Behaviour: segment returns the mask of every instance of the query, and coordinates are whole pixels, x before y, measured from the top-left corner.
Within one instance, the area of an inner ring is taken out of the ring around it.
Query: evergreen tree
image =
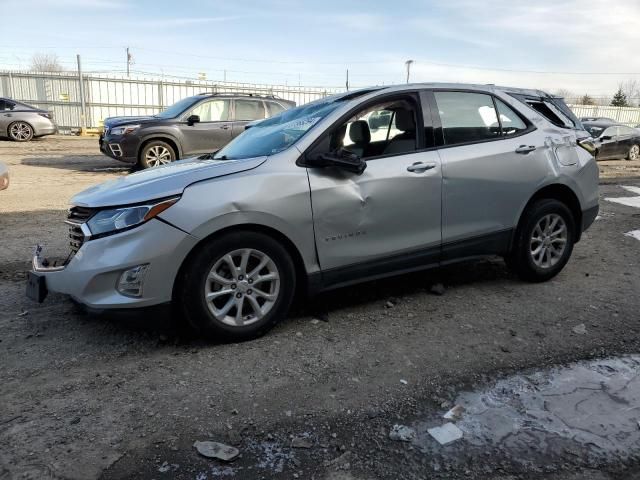
[[[596,104],[594,99],[587,94],[585,94],[582,98],[581,96],[580,103],[582,105],[594,105]]]
[[[621,107],[625,107],[629,106],[626,95],[623,91],[621,87],[620,87],[613,97],[612,101],[611,102],[611,106]]]

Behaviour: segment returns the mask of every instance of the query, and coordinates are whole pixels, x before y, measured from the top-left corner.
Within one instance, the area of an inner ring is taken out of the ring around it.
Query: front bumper
[[[78,302],[95,309],[130,308],[143,307],[165,303],[171,301],[174,280],[184,259],[197,242],[196,238],[155,218],[132,230],[98,239],[86,241],[65,265],[54,267],[44,266],[42,256],[35,254],[33,260],[33,269],[30,273],[27,294],[31,298],[42,302],[48,291],[68,294]],[[122,272],[143,263],[149,265],[144,281],[141,297],[125,296],[117,291],[116,286]]]
[[[124,162],[134,164],[137,162],[137,154],[139,142],[135,136],[114,136],[101,134],[99,138],[99,148],[102,153],[114,159]]]

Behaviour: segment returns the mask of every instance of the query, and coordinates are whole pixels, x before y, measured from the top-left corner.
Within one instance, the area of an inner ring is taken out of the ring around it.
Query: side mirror
[[[340,149],[335,152],[319,154],[314,156],[308,157],[306,162],[307,166],[316,168],[333,167],[339,168],[360,175],[364,172],[367,166],[366,161],[356,154],[344,149]]]
[[[611,140],[613,137],[609,135],[605,135],[598,138],[602,141]]]
[[[187,118],[187,124],[190,126],[194,125],[195,123],[199,123],[200,121],[200,117],[197,115],[192,115]]]

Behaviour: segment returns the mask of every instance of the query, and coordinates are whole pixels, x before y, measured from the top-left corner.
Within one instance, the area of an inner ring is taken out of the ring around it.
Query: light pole
[[[412,60],[408,60],[405,62],[406,68],[406,81],[407,85],[409,83],[410,73],[410,67],[413,62],[414,64],[414,61]]]

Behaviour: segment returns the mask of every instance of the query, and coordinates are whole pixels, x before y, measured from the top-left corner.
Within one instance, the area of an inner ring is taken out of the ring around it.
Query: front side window
[[[200,104],[192,110],[191,114],[200,116],[200,122],[229,121],[230,100],[218,100],[207,101]]]
[[[345,100],[328,97],[305,105],[287,110],[276,116],[260,122],[242,133],[214,155],[214,159],[224,160],[248,158],[275,154],[289,148],[325,117],[344,104]]]
[[[156,115],[153,117],[165,119],[176,118],[188,109],[202,97],[187,97],[175,103]]]
[[[618,128],[617,126],[613,126],[607,128],[602,132],[601,137],[606,137],[615,138],[617,135]]]
[[[235,100],[235,120],[240,121],[249,121],[263,119],[265,118],[265,110],[262,101],[250,100],[239,100]]]
[[[365,159],[384,155],[392,155],[412,152],[418,150],[416,121],[418,117],[415,101],[411,98],[407,97],[378,104],[368,107],[356,113],[343,124],[333,130],[328,140],[320,147],[327,151],[336,151],[340,149],[344,149]]]
[[[445,145],[461,144],[499,138],[501,134],[500,124],[495,110],[492,97],[486,94],[462,92],[434,92],[435,97],[441,121]]]

